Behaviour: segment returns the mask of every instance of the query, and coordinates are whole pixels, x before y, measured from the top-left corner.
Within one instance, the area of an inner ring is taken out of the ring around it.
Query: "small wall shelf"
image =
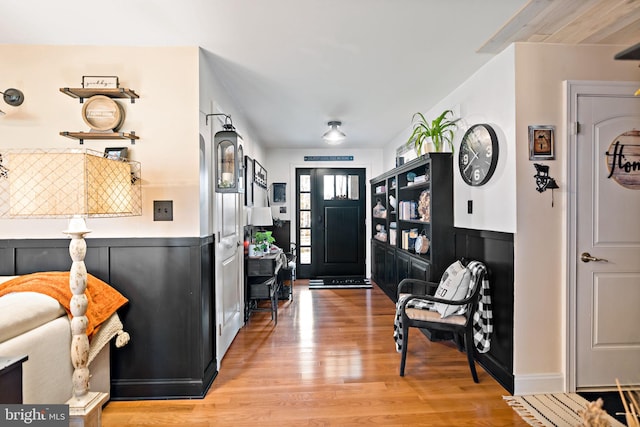
[[[72,139],[76,139],[80,141],[80,144],[83,144],[85,139],[88,140],[125,139],[131,140],[131,144],[135,144],[135,140],[139,139],[139,137],[135,135],[135,131],[127,132],[74,132],[64,131],[59,134]]]
[[[90,98],[97,95],[102,95],[109,98],[126,99],[130,99],[131,103],[135,103],[139,96],[134,90],[127,88],[74,88],[64,87],[59,89],[59,91],[73,98],[78,98],[80,103],[84,102],[85,98]],[[88,132],[79,132],[61,131],[60,135],[69,138],[79,140],[80,144],[84,144],[84,140],[104,140],[111,139],[130,140],[130,144],[135,144],[135,140],[138,140],[139,138],[134,131],[126,132],[111,132],[107,131],[103,132],[92,130]],[[86,103],[85,107],[90,105]],[[120,126],[115,127],[117,130]]]
[[[135,99],[138,99],[139,97],[134,90],[126,88],[70,88],[66,87],[64,88],[60,88],[60,91],[73,98],[78,98],[81,104],[85,98],[89,98],[95,95],[103,95],[112,98],[127,98],[131,100],[131,103],[135,103]]]

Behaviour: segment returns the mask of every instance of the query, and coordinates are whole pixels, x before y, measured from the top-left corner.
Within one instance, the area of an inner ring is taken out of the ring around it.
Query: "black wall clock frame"
[[[468,129],[463,136],[459,151],[459,172],[464,182],[472,186],[480,186],[486,184],[491,178],[495,171],[497,165],[499,154],[499,147],[497,135],[493,128],[487,124],[475,124]]]

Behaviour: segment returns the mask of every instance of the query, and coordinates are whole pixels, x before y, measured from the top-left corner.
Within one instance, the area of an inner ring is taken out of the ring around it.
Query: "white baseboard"
[[[514,380],[514,395],[524,395],[550,393],[561,393],[565,392],[564,384],[565,385],[564,375],[561,373],[549,373],[545,374],[529,374],[520,375],[516,374]]]

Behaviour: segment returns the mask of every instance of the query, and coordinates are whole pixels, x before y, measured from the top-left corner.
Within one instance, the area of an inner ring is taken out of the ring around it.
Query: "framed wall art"
[[[273,203],[276,204],[282,204],[286,203],[286,183],[273,183]]]
[[[267,187],[267,172],[261,164],[256,160],[254,160],[254,183],[260,187],[264,188],[265,190]]]
[[[245,206],[249,207],[253,206],[254,190],[253,184],[254,174],[254,162],[252,158],[248,156],[244,156],[245,172],[244,179],[245,177]]]
[[[555,160],[554,126],[542,125],[532,125],[528,127],[529,151],[529,160]]]
[[[128,148],[126,147],[107,147],[109,148],[105,148],[104,155],[105,158],[117,160],[121,160],[126,161],[128,156]]]
[[[117,76],[82,76],[82,88],[119,88],[119,80]]]

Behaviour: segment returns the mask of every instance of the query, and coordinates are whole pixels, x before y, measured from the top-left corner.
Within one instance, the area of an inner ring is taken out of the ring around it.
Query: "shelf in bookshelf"
[[[429,187],[430,183],[430,182],[426,181],[428,182],[424,182],[411,185],[404,186],[400,187],[400,190],[406,190],[421,189]]]
[[[400,219],[398,220],[402,222],[416,224],[428,225],[431,223],[428,221],[424,221],[417,219]]]

